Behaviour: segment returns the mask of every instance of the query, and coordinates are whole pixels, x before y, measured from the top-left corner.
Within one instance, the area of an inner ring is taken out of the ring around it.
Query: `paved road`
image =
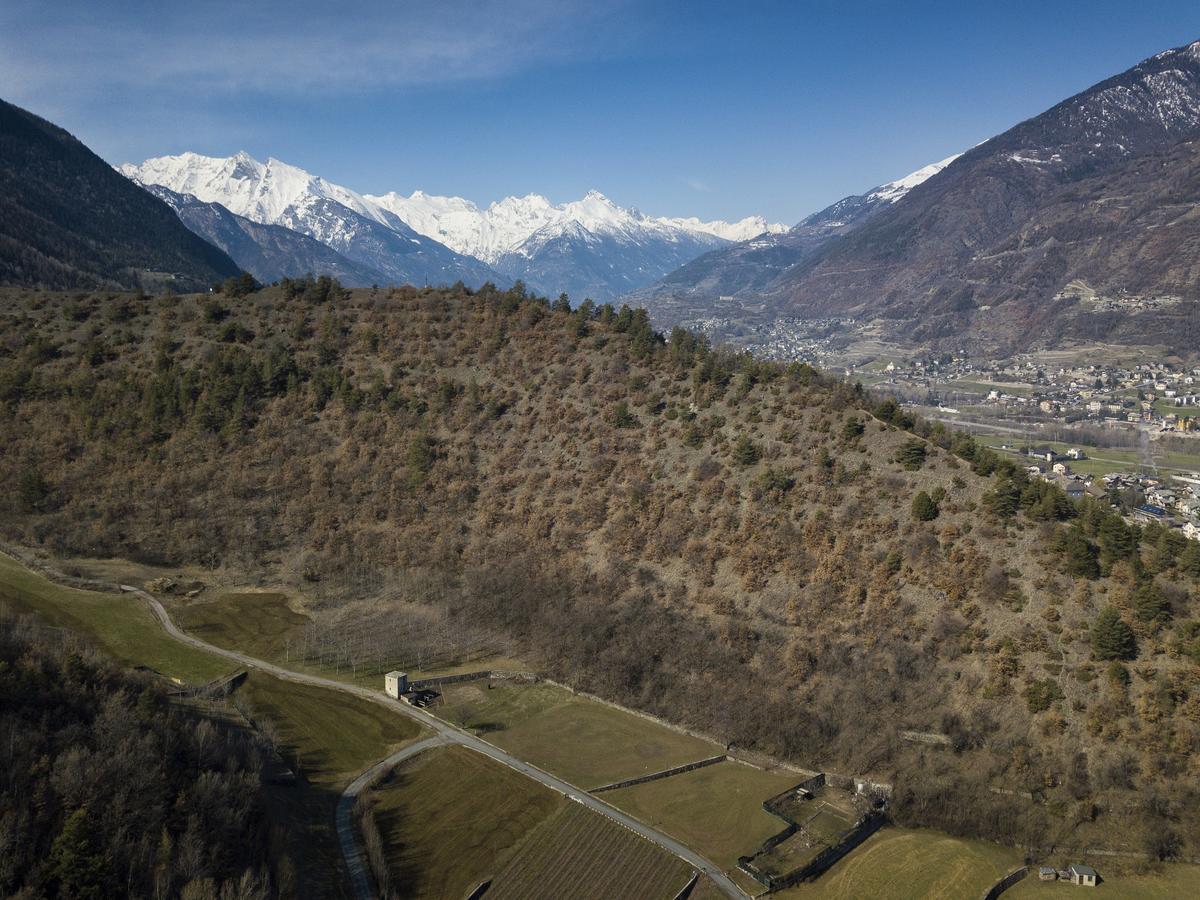
[[[734,900],[746,900],[747,896],[717,865],[664,833],[647,825],[591,794],[507,753],[499,748],[424,711],[370,689],[284,668],[246,654],[212,645],[179,629],[159,600],[150,594],[135,587],[120,584],[121,590],[138,596],[145,600],[165,631],[177,640],[209,653],[221,656],[287,681],[349,693],[415,720],[433,732],[438,742],[465,746],[527,776],[620,824],[678,857],[712,880],[723,893]],[[355,842],[355,854],[359,852],[352,827],[349,834]],[[371,895],[360,894],[364,900]]]
[[[372,880],[364,851],[359,841],[353,820],[353,810],[358,797],[362,791],[389,770],[404,760],[433,747],[446,744],[445,738],[439,734],[407,746],[371,766],[357,777],[342,793],[338,802],[335,819],[337,832],[343,855],[346,861],[355,895],[360,900],[371,900],[378,895],[372,889]]]

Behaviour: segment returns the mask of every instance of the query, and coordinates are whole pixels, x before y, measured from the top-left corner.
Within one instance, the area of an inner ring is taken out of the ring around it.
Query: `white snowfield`
[[[271,157],[262,163],[243,151],[222,159],[189,152],[120,166],[121,173],[142,183],[161,185],[179,193],[191,194],[205,202],[215,202],[253,221],[296,228],[310,208],[324,200],[333,201],[388,228],[407,227],[462,254],[494,264],[509,253],[525,255],[558,236],[579,231],[616,238],[624,242],[676,241],[690,237],[717,238],[713,243],[744,240],[766,232],[786,232],[786,225],[768,223],[762,216],[751,216],[734,223],[686,218],[652,217],[616,205],[596,190],[575,201],[556,205],[538,194],[502,199],[483,209],[463,198],[430,195],[418,190],[408,197],[392,191],[381,195],[363,195]]]
[[[915,187],[937,174],[962,155],[961,153],[923,167],[899,179],[877,187],[866,195],[867,199],[880,199],[894,204]]]

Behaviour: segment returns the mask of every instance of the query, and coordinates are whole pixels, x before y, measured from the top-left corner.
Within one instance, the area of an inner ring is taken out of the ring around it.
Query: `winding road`
[[[605,816],[676,856],[713,881],[723,894],[735,900],[747,900],[747,895],[715,864],[668,835],[644,823],[589,793],[513,756],[482,739],[426,712],[394,699],[381,692],[315,675],[294,671],[240,652],[212,645],[181,630],[158,599],[141,589],[127,585],[118,585],[123,592],[136,595],[145,601],[166,632],[178,641],[290,682],[348,693],[415,720],[432,732],[433,736],[403,748],[365,771],[348,787],[339,800],[337,812],[337,830],[357,896],[361,900],[373,900],[371,881],[352,821],[353,806],[358,793],[378,774],[407,757],[439,744],[461,745],[490,758]]]

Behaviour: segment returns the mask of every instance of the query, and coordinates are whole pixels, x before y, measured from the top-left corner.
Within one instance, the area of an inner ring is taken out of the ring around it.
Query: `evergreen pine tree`
[[[1093,625],[1091,636],[1094,655],[1100,660],[1127,660],[1136,657],[1136,644],[1133,632],[1121,618],[1117,610],[1111,606],[1106,606],[1098,615]]]

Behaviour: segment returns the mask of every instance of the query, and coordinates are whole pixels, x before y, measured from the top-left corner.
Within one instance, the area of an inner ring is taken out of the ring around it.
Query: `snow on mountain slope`
[[[734,223],[719,221],[705,222],[695,217],[648,217],[636,210],[618,207],[598,191],[589,191],[581,200],[555,205],[541,195],[531,194],[524,197],[508,197],[483,209],[462,198],[432,196],[419,191],[408,197],[399,194],[365,195],[367,199],[396,214],[419,232],[440,241],[453,249],[477,257],[495,266],[506,254],[515,252],[535,234],[549,228],[540,243],[553,236],[556,228],[565,231],[573,223],[590,232],[626,240],[662,240],[677,242],[686,235],[705,244],[707,236],[727,241],[743,240],[765,232],[783,232],[787,226],[768,223],[762,216],[751,216]]]
[[[288,208],[308,198],[329,199],[382,224],[387,224],[378,207],[354,192],[271,157],[264,164],[241,150],[230,158],[209,157],[189,152],[179,155],[148,159],[138,167],[127,163],[120,167],[121,173],[147,184],[157,184],[182,194],[190,194],[204,202],[216,202],[237,215],[265,224],[278,224]]]
[[[207,203],[216,203],[233,213],[260,224],[282,226],[319,241],[355,263],[381,274],[386,283],[452,282],[460,279],[472,285],[501,280],[495,272],[474,257],[462,255],[409,227],[399,216],[350,190],[271,157],[265,164],[241,152],[229,158],[208,157],[193,153],[150,159],[138,166],[126,164],[119,168],[127,177],[144,184],[158,185]]]
[[[353,261],[395,279],[462,279],[470,283],[523,277],[532,288],[549,294],[585,292],[599,302],[651,282],[702,252],[766,232],[779,233],[787,229],[755,215],[734,223],[686,218],[653,217],[617,205],[595,190],[578,200],[555,205],[543,196],[508,197],[481,209],[466,199],[415,193],[408,197],[392,192],[376,196],[360,194],[273,158],[263,163],[241,151],[230,158],[215,158],[192,153],[157,158],[119,168],[128,177],[213,203],[254,222],[287,227],[318,240]],[[585,279],[572,271],[572,265],[590,273]],[[536,258],[541,252],[549,255],[544,262]]]
[[[867,194],[866,198],[872,200],[876,199],[894,203],[904,196],[915,187],[937,174],[959,157],[961,153],[921,168],[900,179],[888,183],[874,189]]]

